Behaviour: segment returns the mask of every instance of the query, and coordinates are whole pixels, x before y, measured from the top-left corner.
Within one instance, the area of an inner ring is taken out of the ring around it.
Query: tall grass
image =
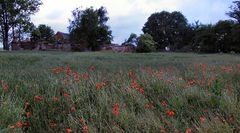
[[[198,54],[167,53],[135,54],[93,53],[46,52],[45,52],[0,52],[0,94],[1,98],[0,107],[0,132],[189,132],[240,132],[240,105],[239,101],[240,93],[240,59],[238,55]]]

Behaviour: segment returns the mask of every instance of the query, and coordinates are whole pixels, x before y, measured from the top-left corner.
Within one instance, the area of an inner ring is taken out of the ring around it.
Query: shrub
[[[155,46],[156,42],[155,42],[150,34],[145,34],[141,35],[138,39],[137,46],[137,50],[136,48],[137,52],[143,53],[146,52],[146,53],[149,52],[154,52],[156,50]]]

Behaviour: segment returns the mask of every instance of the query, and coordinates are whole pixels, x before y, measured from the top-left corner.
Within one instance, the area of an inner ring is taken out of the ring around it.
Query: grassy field
[[[197,132],[212,133],[225,133],[240,132],[240,55],[200,54],[166,53],[138,54],[91,53],[49,52],[0,52],[0,132],[29,132],[33,133],[54,132],[111,132],[127,132],[131,133],[138,132],[158,132],[193,133]]]

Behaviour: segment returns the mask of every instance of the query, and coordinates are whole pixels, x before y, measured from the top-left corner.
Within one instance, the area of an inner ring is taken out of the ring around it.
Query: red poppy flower
[[[117,112],[116,110],[114,113],[115,116],[118,116],[119,114],[118,110]]]
[[[69,97],[69,94],[65,93],[62,95],[65,97]]]
[[[58,101],[59,99],[55,97],[56,98],[53,98],[54,101]]]
[[[83,123],[85,121],[84,118],[80,118],[79,122],[80,120],[80,123]]]
[[[34,97],[36,100],[42,101],[43,99],[42,100],[41,96],[37,95]]]
[[[164,108],[167,104],[166,103],[166,102],[167,101],[162,101],[161,103]]]
[[[26,115],[27,117],[30,116],[30,112],[26,112]]]
[[[174,116],[175,114],[175,112],[173,111],[166,111],[166,115],[170,116]]]
[[[56,127],[57,125],[57,124],[53,122],[48,124],[50,125],[48,126],[52,127]]]
[[[86,126],[83,126],[82,128],[84,132],[88,132],[89,129],[88,126],[84,125]]]
[[[71,133],[73,131],[70,129],[66,129],[66,131],[67,133]]]
[[[75,107],[71,107],[70,110],[71,111],[75,111],[76,110]]]
[[[192,133],[192,129],[188,128],[187,130],[186,128],[186,133]]]
[[[119,111],[119,108],[115,107],[112,109],[115,111]]]

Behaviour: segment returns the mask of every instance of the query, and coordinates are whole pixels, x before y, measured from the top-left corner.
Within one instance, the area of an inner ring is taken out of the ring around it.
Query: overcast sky
[[[131,33],[141,34],[143,32],[141,30],[148,17],[155,12],[159,12],[164,10],[169,11],[179,11],[183,13],[190,23],[192,23],[197,20],[198,20],[204,24],[212,23],[216,23],[219,19],[230,19],[225,14],[229,9],[230,5],[232,5],[232,0],[42,0],[43,4],[40,8],[40,11],[31,18],[35,25],[42,24],[46,24],[52,27],[55,32],[60,31],[64,32],[68,32],[67,27],[69,24],[68,19],[72,18],[71,17],[71,11],[78,7],[86,8],[87,7],[93,6],[94,8],[98,8],[102,6],[106,7],[108,14],[110,18],[108,24],[113,32],[114,40],[113,42],[121,44]]]

